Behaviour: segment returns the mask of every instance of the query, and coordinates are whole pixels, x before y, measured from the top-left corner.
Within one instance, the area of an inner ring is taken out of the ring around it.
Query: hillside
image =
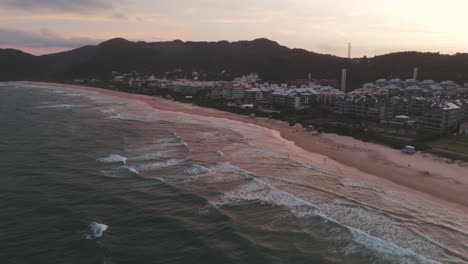
[[[95,46],[87,46],[65,52],[40,56],[35,56],[16,50],[0,50],[0,80],[28,80],[59,81],[77,78],[109,78],[111,71],[127,72],[135,70],[139,72],[162,75],[166,72],[179,68],[186,72],[196,71],[206,73],[210,76],[217,76],[224,69],[233,76],[257,71],[264,80],[277,81],[291,80],[306,77],[309,72],[316,78],[339,79],[341,68],[346,65],[349,70],[349,86],[354,88],[366,82],[381,78],[410,78],[414,65],[420,68],[420,79],[430,78],[438,81],[450,79],[463,83],[468,81],[468,54],[446,55],[435,53],[404,52],[385,55],[368,59],[350,60],[334,56],[315,53],[300,49],[291,49],[268,39],[258,39],[250,41],[226,42],[184,42],[179,40],[164,42],[132,42],[118,37]]]

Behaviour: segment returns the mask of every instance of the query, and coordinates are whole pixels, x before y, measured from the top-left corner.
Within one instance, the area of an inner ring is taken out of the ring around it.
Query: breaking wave
[[[191,175],[198,175],[205,174],[211,171],[207,168],[196,164],[194,164],[189,168],[184,171],[184,172]]]
[[[286,207],[290,209],[292,213],[299,217],[303,217],[309,214],[314,214],[318,213],[319,209],[316,205],[296,197],[289,193],[278,189],[260,180],[254,178],[250,179],[249,183],[243,186],[239,189],[235,191],[227,193],[221,197],[221,199],[212,203],[215,207],[231,204],[238,204],[247,201],[259,201],[262,203],[268,203]]]
[[[103,233],[108,229],[108,226],[107,225],[94,222],[93,222],[88,225],[86,232],[83,236],[83,238],[89,240],[93,240],[102,237]]]
[[[59,104],[57,105],[50,105],[34,107],[34,108],[39,109],[70,109],[82,107],[85,107],[81,105],[63,104]]]
[[[110,177],[121,178],[137,176],[140,174],[138,170],[132,167],[125,166],[115,169],[111,170],[102,172],[104,176]]]
[[[378,254],[380,261],[398,261],[398,263],[406,263],[429,264],[440,264],[440,262],[430,260],[420,255],[419,255],[408,249],[402,248],[395,244],[367,234],[360,230],[348,227],[347,227],[353,237],[353,241]],[[346,254],[359,253],[359,248],[355,245],[349,245],[345,250]]]
[[[137,167],[138,170],[143,171],[148,171],[160,169],[164,168],[173,167],[181,164],[187,160],[185,159],[171,159],[163,161],[150,163],[143,164],[139,164]]]
[[[325,223],[336,225],[341,232],[351,234],[352,238],[352,242],[344,250],[344,254],[362,253],[361,250],[369,250],[378,256],[381,261],[403,260],[400,263],[434,264],[439,262],[434,261],[416,253],[410,249],[404,248],[394,243],[369,234],[361,230],[347,225],[348,220],[343,223],[332,216],[337,215],[330,212],[331,208],[320,208],[319,205],[315,204],[300,198],[288,192],[278,189],[267,183],[254,177],[254,178],[247,179],[248,183],[233,191],[226,193],[214,202],[210,202],[210,207],[219,208],[228,205],[242,205],[249,202],[259,202],[263,204],[271,204],[285,208],[296,217],[307,220],[318,217]],[[407,235],[406,239],[410,239],[413,244],[429,255],[432,253],[441,254],[444,249],[440,248],[424,238],[415,238],[411,231],[407,230],[401,230],[401,235]],[[218,165],[218,171],[241,173],[245,175],[252,175],[249,173],[229,164]],[[334,211],[340,211],[343,209],[338,207]],[[401,240],[406,238],[396,236]],[[361,209],[359,212],[364,213]]]
[[[105,163],[117,163],[126,164],[127,158],[119,155],[114,154],[110,154],[110,155],[100,158],[97,159],[97,161]]]

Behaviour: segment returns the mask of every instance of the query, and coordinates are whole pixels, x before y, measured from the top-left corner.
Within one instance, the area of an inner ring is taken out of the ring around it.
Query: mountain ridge
[[[111,71],[128,72],[135,70],[144,73],[154,73],[162,76],[166,72],[179,68],[188,73],[194,71],[208,73],[208,77],[225,70],[233,76],[256,72],[266,81],[282,81],[306,78],[309,72],[313,78],[340,80],[341,67],[348,68],[348,83],[351,88],[356,88],[364,83],[380,78],[410,78],[414,67],[420,68],[420,78],[439,80],[451,79],[460,83],[468,82],[468,54],[462,53],[451,55],[410,51],[386,54],[370,58],[349,59],[327,54],[322,54],[296,48],[289,48],[266,38],[230,42],[226,41],[183,41],[179,40],[155,42],[131,41],[121,38],[114,38],[95,45],[85,46],[69,51],[37,56],[13,49],[0,49],[0,80],[62,81],[77,78],[109,78]]]

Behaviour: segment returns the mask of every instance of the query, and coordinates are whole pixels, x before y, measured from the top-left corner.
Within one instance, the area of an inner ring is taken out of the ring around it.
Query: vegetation
[[[442,138],[429,142],[428,144],[434,152],[439,153],[448,154],[452,153],[452,156],[457,156],[457,158],[463,158],[468,161],[468,135],[450,135],[450,136]]]
[[[103,80],[109,79],[111,71],[126,72],[137,71],[144,74],[153,73],[158,76],[175,77],[170,74],[176,69],[180,69],[180,76],[191,76],[192,71],[197,71],[207,79],[223,80],[257,71],[264,80],[279,82],[304,78],[310,73],[314,78],[339,80],[342,67],[348,67],[348,86],[355,89],[364,83],[380,78],[411,78],[413,66],[420,67],[420,79],[433,79],[439,81],[450,79],[462,84],[468,80],[468,54],[443,55],[436,53],[403,52],[368,58],[351,60],[334,56],[314,53],[299,49],[290,49],[270,40],[260,39],[249,41],[229,42],[225,41],[215,42],[188,42],[176,41],[148,43],[144,42],[132,42],[122,39],[113,39],[95,46],[87,46],[75,50],[42,56],[34,56],[15,50],[0,50],[0,81],[19,80],[60,81],[81,78],[95,78]]]

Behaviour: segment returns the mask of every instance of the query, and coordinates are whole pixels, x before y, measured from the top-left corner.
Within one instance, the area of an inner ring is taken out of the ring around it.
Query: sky
[[[96,44],[115,37],[152,42],[178,39],[186,41],[252,40],[260,37],[268,38],[291,48],[300,48],[320,53],[347,56],[347,45],[351,43],[353,57],[371,56],[401,51],[418,51],[447,53],[468,52],[467,0],[268,0],[89,0],[0,0],[0,48],[14,48],[38,55],[68,50],[85,45]]]

